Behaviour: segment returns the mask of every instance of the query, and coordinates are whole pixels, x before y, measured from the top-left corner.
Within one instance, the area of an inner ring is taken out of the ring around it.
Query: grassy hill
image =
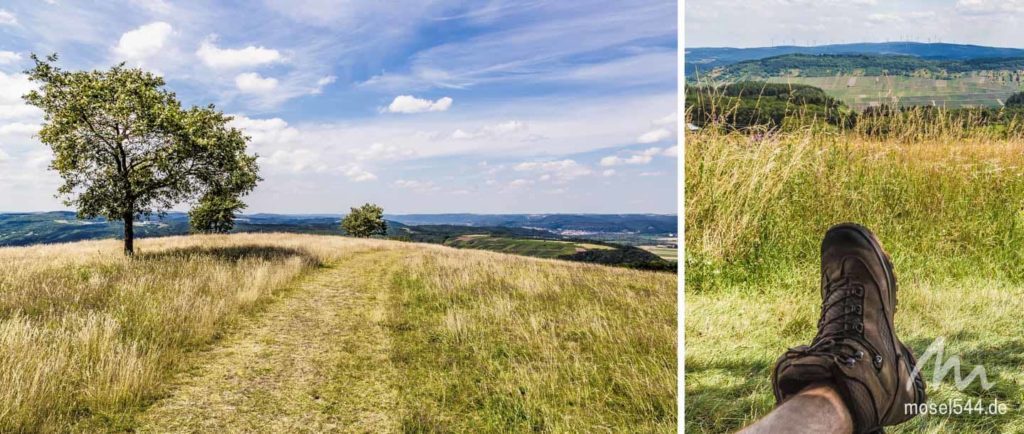
[[[996,400],[1018,410],[1024,401],[1024,378],[1021,373],[1024,297],[1024,182],[1024,134],[1002,134],[988,128],[959,129],[935,119],[919,117],[896,125],[885,135],[868,134],[860,125],[843,131],[799,127],[764,137],[712,128],[687,132],[686,173],[686,432],[730,433],[768,413],[774,404],[769,378],[776,358],[787,348],[808,343],[814,337],[820,310],[819,244],[828,226],[848,220],[865,224],[877,234],[892,256],[900,286],[895,321],[899,337],[919,356],[939,337],[945,338],[945,356],[960,356],[964,376],[976,365],[983,366],[995,387],[983,391],[976,380],[965,391],[956,387],[953,374],[934,381],[935,364],[928,362],[923,371],[930,403],[942,404],[952,400],[983,399],[986,405]],[[923,432],[1024,432],[1024,421],[1014,409],[1005,415],[962,414],[921,416],[888,431],[898,433]]]
[[[668,271],[676,272],[676,262],[666,260],[656,254],[636,246],[565,236],[543,230],[508,227],[486,227],[447,225],[419,225],[403,227],[394,231],[393,238],[419,242],[437,243],[452,247],[487,250],[543,258],[595,263],[641,269]]]
[[[237,234],[142,239],[135,259],[124,259],[114,239],[0,249],[0,431],[289,432],[301,431],[420,432],[592,432],[597,431],[676,432],[676,368],[675,275],[402,242],[288,234]]]

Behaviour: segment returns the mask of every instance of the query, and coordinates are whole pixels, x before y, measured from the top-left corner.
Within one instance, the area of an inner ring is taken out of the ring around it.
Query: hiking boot
[[[835,225],[826,232],[821,249],[822,298],[821,317],[818,323],[818,333],[810,345],[791,348],[778,359],[772,378],[777,405],[814,383],[830,383],[842,397],[852,416],[856,433],[882,432],[882,426],[898,424],[911,418],[915,413],[906,411],[905,404],[922,405],[926,400],[924,382],[920,375],[910,376],[916,362],[910,350],[897,339],[893,326],[897,287],[890,260],[877,239],[867,228],[851,223]]]

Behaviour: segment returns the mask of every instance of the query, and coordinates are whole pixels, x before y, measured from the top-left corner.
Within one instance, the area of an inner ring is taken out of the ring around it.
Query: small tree
[[[369,237],[373,235],[385,235],[387,231],[387,225],[383,218],[383,209],[375,204],[366,203],[361,208],[351,208],[350,213],[342,220],[341,225],[348,235],[359,237]]]
[[[193,232],[206,233],[228,233],[234,226],[235,216],[237,212],[244,208],[245,204],[235,196],[211,193],[204,196],[189,212],[189,220]]]
[[[210,106],[183,109],[175,94],[163,88],[164,79],[139,69],[125,68],[123,63],[105,71],[64,71],[56,67],[57,55],[41,60],[33,54],[34,67],[26,71],[30,79],[42,85],[22,97],[30,104],[41,108],[45,114],[44,123],[39,133],[40,140],[51,148],[55,157],[50,167],[64,179],[58,194],[67,206],[74,206],[80,218],[103,217],[124,222],[124,253],[129,256],[134,253],[133,220],[155,213],[161,215],[176,204],[201,198],[198,215],[210,214],[208,209],[220,203],[234,204],[218,210],[234,212],[240,208],[238,198],[252,190],[258,181],[256,157],[246,154],[247,137],[227,124],[232,118]],[[222,217],[218,224],[205,226],[223,228]]]

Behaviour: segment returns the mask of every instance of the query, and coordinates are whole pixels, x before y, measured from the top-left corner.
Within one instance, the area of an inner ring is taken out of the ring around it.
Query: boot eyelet
[[[855,326],[856,331],[859,332],[863,332],[863,324],[861,323],[857,323]]]
[[[876,355],[873,360],[874,366],[878,369],[882,369],[883,359],[881,355]]]
[[[855,307],[855,311],[857,314],[861,314],[862,312],[862,306],[858,305],[856,306]]]
[[[863,359],[864,355],[864,352],[862,351],[857,351],[855,354],[855,358],[859,360]]]

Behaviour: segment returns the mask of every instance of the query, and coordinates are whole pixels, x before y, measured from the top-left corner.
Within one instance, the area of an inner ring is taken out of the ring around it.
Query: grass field
[[[963,392],[955,387],[953,374],[934,382],[934,363],[928,363],[924,370],[930,402],[943,403],[956,398],[1004,402],[1012,409],[1005,415],[935,415],[918,417],[890,432],[1024,432],[1024,371],[1024,322],[1019,321],[1024,299],[1024,140],[1017,138],[995,140],[984,136],[928,137],[910,142],[878,140],[851,132],[799,130],[759,139],[709,128],[687,133],[686,172],[686,427],[688,432],[731,432],[766,414],[774,406],[769,375],[776,358],[788,347],[809,343],[815,334],[820,307],[818,257],[820,238],[830,225],[848,220],[863,223],[876,232],[892,256],[900,286],[896,331],[918,356],[938,337],[946,338],[945,356],[959,355],[965,376],[976,365],[984,366],[995,387],[982,391],[977,380]]]
[[[307,235],[236,235],[142,239],[135,259],[123,258],[117,240],[0,249],[0,432],[339,432],[584,432],[607,431],[674,432],[676,424],[675,275],[417,244]]]
[[[1021,90],[1020,85],[1014,82],[985,76],[973,76],[943,80],[937,80],[932,78],[897,76],[871,76],[837,75],[832,77],[773,77],[766,81],[777,83],[787,83],[813,85],[820,88],[830,95],[857,109],[863,109],[871,106],[888,105],[896,102],[904,106],[932,105],[949,108],[972,107],[1000,107],[1007,97]]]
[[[652,253],[664,259],[672,261],[676,261],[678,258],[678,248],[673,248],[657,246],[637,246]]]
[[[613,247],[597,244],[567,241],[496,237],[485,235],[465,235],[449,241],[445,244],[452,247],[486,250],[544,258],[555,258],[565,255],[571,255],[580,251],[593,250],[611,250]]]

